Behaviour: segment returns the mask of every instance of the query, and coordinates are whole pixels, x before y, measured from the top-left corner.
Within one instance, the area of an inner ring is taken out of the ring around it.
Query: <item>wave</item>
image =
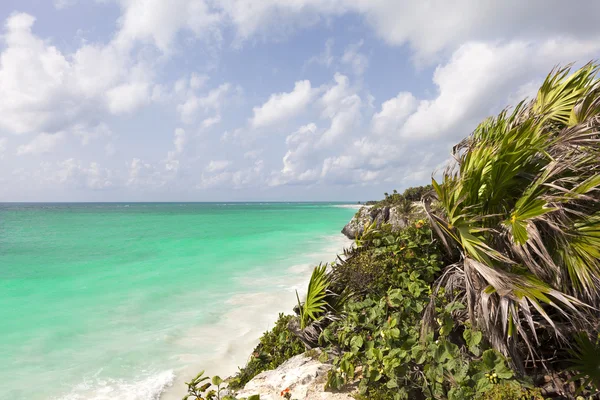
[[[333,205],[333,207],[342,208],[355,209],[359,209],[363,207],[371,207],[361,204],[343,204],[341,205]]]
[[[167,390],[159,399],[164,400],[173,400],[182,398],[185,380],[197,374],[201,370],[205,370],[207,375],[229,376],[237,371],[237,367],[245,365],[252,350],[257,345],[261,334],[273,327],[279,313],[291,313],[296,303],[296,289],[301,297],[304,295],[312,270],[320,261],[333,261],[336,255],[353,243],[342,235],[321,237],[322,242],[327,244],[318,251],[307,255],[307,263],[290,265],[282,270],[282,274],[277,276],[258,276],[251,271],[238,278],[245,287],[253,289],[248,292],[235,294],[227,300],[228,310],[214,323],[196,327],[179,344],[196,351],[194,353],[178,355],[179,361],[188,365],[177,372],[172,388]]]
[[[149,372],[142,373],[133,380],[105,378],[100,371],[74,387],[66,396],[54,398],[54,400],[179,400],[185,393],[185,382],[204,369],[208,377],[217,374],[224,377],[234,374],[239,366],[245,365],[252,350],[257,344],[261,335],[272,327],[280,312],[291,313],[296,301],[296,291],[303,297],[313,268],[321,261],[334,261],[337,254],[354,243],[340,234],[319,237],[315,241],[322,244],[317,250],[304,255],[302,263],[295,263],[293,258],[281,261],[283,265],[279,273],[273,274],[260,269],[247,271],[236,277],[238,291],[234,292],[225,302],[227,310],[214,320],[187,330],[184,336],[174,338],[172,343],[173,351],[169,356],[168,364],[180,366],[175,368],[153,373]],[[212,304],[208,303],[203,306],[213,308]]]
[[[156,400],[160,399],[165,390],[173,384],[175,377],[173,370],[167,370],[158,373],[149,375],[130,382],[118,379],[105,379],[95,376],[74,387],[70,393],[63,397],[56,398],[56,400]]]

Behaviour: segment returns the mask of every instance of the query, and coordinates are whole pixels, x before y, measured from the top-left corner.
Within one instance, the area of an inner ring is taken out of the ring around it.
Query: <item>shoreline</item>
[[[323,249],[309,254],[307,261],[300,264],[282,266],[286,273],[269,280],[269,284],[278,288],[278,290],[261,291],[241,293],[234,293],[226,302],[230,309],[214,323],[195,328],[183,339],[191,344],[202,342],[205,349],[208,342],[212,351],[201,351],[194,354],[185,355],[188,365],[175,371],[171,380],[155,398],[159,400],[179,400],[185,393],[185,382],[202,370],[209,376],[218,375],[224,378],[234,375],[240,367],[244,366],[263,333],[272,328],[280,313],[291,314],[297,302],[295,291],[297,290],[301,298],[304,296],[313,268],[321,262],[331,262],[354,242],[340,233],[334,236],[328,235],[323,237],[328,242]],[[261,287],[260,279],[250,279],[243,283],[250,287]]]

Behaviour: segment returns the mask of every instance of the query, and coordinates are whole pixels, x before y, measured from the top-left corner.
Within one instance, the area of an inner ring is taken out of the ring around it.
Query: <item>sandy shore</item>
[[[234,295],[226,302],[231,309],[221,317],[217,323],[199,327],[191,331],[183,340],[192,347],[198,343],[198,352],[193,354],[178,355],[179,360],[188,366],[175,372],[175,377],[171,385],[161,395],[160,400],[171,400],[180,399],[185,393],[185,381],[204,369],[208,375],[230,376],[238,370],[238,366],[244,366],[251,352],[258,343],[260,336],[266,331],[272,328],[280,312],[291,313],[296,301],[295,290],[303,297],[313,269],[319,262],[331,262],[346,248],[352,245],[353,241],[340,234],[326,238],[327,246],[317,253],[308,255],[311,261],[303,264],[283,266],[289,273],[274,279],[267,277],[269,287],[276,285],[277,290],[262,291]],[[258,279],[244,280],[244,284],[254,288],[265,287],[265,283]]]

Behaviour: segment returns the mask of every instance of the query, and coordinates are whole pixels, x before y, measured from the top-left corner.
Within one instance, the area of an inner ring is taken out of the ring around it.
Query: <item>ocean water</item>
[[[90,400],[110,399],[141,400],[182,398],[184,380],[204,368],[210,373],[229,374],[244,363],[261,333],[270,328],[280,311],[290,312],[295,302],[295,290],[304,291],[313,266],[320,261],[334,261],[336,253],[351,243],[338,232],[356,210],[335,204],[310,203],[171,203],[89,204],[0,204],[0,399],[37,399]]]

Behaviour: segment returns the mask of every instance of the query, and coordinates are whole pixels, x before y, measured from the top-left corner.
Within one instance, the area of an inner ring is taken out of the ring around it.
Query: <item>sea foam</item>
[[[77,385],[73,389],[68,395],[56,399],[59,400],[156,400],[160,399],[162,393],[173,384],[175,377],[173,370],[167,370],[128,382],[118,379],[100,379],[96,377],[92,377]]]

